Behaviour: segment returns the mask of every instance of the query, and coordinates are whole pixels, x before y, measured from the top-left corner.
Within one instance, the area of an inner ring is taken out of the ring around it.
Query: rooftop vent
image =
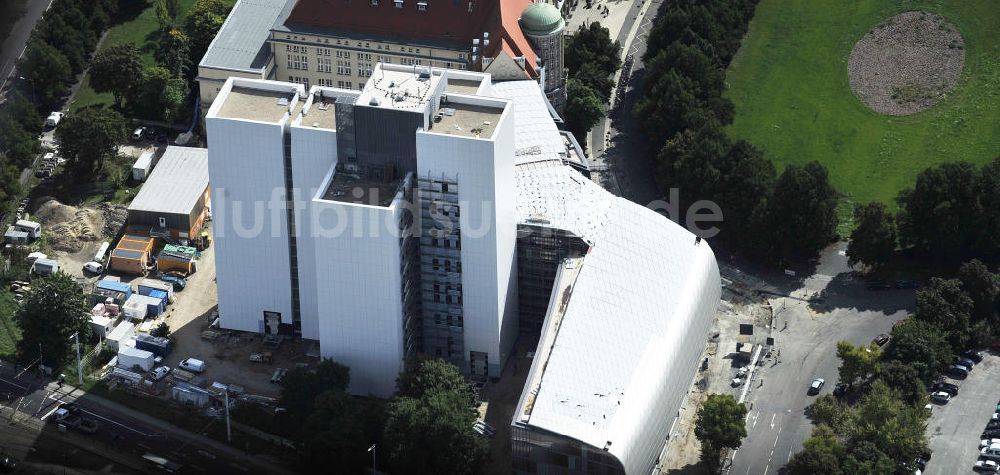
[[[369,102],[369,105],[372,106],[379,106],[380,104],[380,102],[378,98],[374,97],[372,97]]]
[[[282,106],[288,106],[289,102],[288,98],[284,97],[282,97],[277,99],[277,105]]]
[[[425,1],[418,1],[417,4],[417,9],[420,11],[426,11],[429,4]]]
[[[395,9],[396,8],[403,8],[403,0],[394,0]]]
[[[377,6],[379,2],[378,0],[370,0],[371,5],[373,6]]]
[[[425,80],[430,79],[431,75],[431,72],[429,68],[424,67],[419,70],[419,79]]]

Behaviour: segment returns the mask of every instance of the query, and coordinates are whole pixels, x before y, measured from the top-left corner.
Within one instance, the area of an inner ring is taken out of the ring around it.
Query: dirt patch
[[[53,250],[72,253],[82,250],[85,244],[97,241],[104,226],[102,214],[92,209],[75,207],[63,204],[53,199],[50,199],[41,204],[36,213],[36,217],[40,219],[46,232],[48,244]]]
[[[927,12],[915,11],[900,14],[875,27],[859,40],[852,51],[848,63],[849,82],[853,92],[863,103],[876,112],[889,115],[909,115],[926,109],[932,106],[955,86],[964,66],[965,58],[964,41],[959,31],[939,15]]]

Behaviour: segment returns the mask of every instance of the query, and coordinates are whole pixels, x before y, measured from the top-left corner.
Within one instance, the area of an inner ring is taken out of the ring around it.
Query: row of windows
[[[339,80],[335,82],[333,79],[320,78],[318,85],[324,87],[335,87],[343,89],[352,89],[354,84],[350,81]],[[358,83],[360,88],[364,83]],[[308,84],[308,81],[305,83]],[[291,82],[291,76],[290,79]]]
[[[292,76],[288,76],[288,82],[291,82],[303,84],[305,87],[307,91],[310,87],[309,82],[309,78],[307,77]]]
[[[286,52],[309,54],[309,46],[290,45],[286,45]],[[315,38],[316,42],[327,44],[333,44],[345,46],[351,46],[351,41],[338,39],[331,43],[329,38]],[[403,45],[398,47],[398,51],[406,53],[410,53],[421,54],[422,49]],[[330,49],[326,48],[317,47],[317,55],[330,56]],[[357,41],[355,45],[358,48],[371,49],[370,42],[365,42]],[[393,46],[376,44],[376,50],[393,51]],[[306,37],[287,35],[285,39],[293,40],[307,41]],[[343,52],[347,58],[350,53],[346,52],[337,51],[338,57]],[[465,59],[465,53],[459,53],[459,59]]]
[[[308,57],[305,55],[301,55],[293,54],[288,56],[287,63],[288,69],[301,70],[309,70]]]

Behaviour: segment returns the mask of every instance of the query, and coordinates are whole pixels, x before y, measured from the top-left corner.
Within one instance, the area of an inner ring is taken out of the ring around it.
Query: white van
[[[204,372],[205,368],[205,364],[203,361],[193,358],[187,358],[179,363],[179,366],[183,369],[196,373],[200,373]]]

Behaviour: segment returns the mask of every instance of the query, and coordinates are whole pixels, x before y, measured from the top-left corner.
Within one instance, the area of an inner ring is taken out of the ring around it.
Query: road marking
[[[788,455],[786,459],[786,465],[789,462],[792,454],[792,449],[789,449]]]
[[[213,454],[203,450],[196,450],[198,451],[196,452],[205,457],[213,460],[217,457]]]
[[[775,412],[772,416],[772,418],[770,424],[770,428],[773,430],[775,426],[774,421],[776,417],[776,413]]]
[[[49,417],[55,412],[59,409],[59,405],[56,405],[53,409],[40,418],[40,420],[44,421],[45,419]]]
[[[113,420],[107,418],[103,416],[81,408],[81,411],[90,415],[101,419],[110,423],[121,427],[146,437],[154,437],[158,434],[148,434]],[[47,397],[57,402],[62,402],[59,398],[54,398],[50,395]],[[145,449],[149,450],[148,447]]]
[[[776,434],[776,437],[773,446],[773,448],[776,447],[777,442],[780,435],[781,429],[781,427],[779,427],[778,434]]]

